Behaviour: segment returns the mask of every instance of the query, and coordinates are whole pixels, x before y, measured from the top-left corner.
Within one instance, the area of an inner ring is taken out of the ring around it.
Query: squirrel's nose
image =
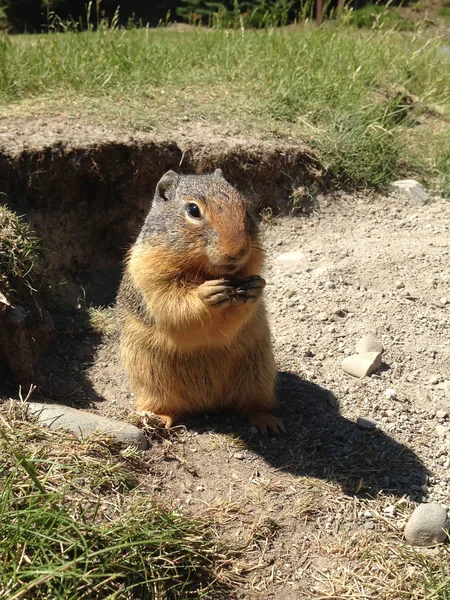
[[[240,260],[246,253],[246,248],[242,248],[238,251],[231,254],[227,254],[226,256],[226,260],[230,262],[235,262]]]

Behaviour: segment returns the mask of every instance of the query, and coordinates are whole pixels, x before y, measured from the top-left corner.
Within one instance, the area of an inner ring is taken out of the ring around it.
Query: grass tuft
[[[35,600],[61,599],[146,598],[216,598],[229,597],[221,567],[226,557],[221,555],[209,529],[202,523],[190,520],[157,504],[138,485],[138,473],[147,467],[141,457],[103,440],[80,441],[62,433],[40,428],[23,420],[20,409],[15,408],[2,418],[3,442],[0,446],[0,482],[2,486],[0,511],[0,599],[31,598]]]
[[[167,134],[177,128],[186,130],[191,122],[218,125],[238,134],[305,142],[315,148],[323,161],[329,181],[337,185],[384,187],[395,177],[411,174],[434,180],[438,189],[448,189],[448,142],[444,149],[438,138],[447,131],[450,112],[450,78],[448,42],[433,29],[418,27],[412,32],[383,27],[368,30],[349,26],[338,20],[318,29],[307,24],[288,29],[242,30],[202,29],[180,32],[170,28],[86,31],[0,38],[0,99],[4,102],[3,116],[53,113],[101,123],[117,123],[123,128]],[[438,129],[427,117],[436,105],[439,109]],[[385,92],[401,88],[402,94]],[[415,98],[413,105],[408,106],[408,98]],[[423,147],[417,151],[418,139]]]
[[[34,236],[30,229],[29,225],[20,217],[6,207],[0,205],[0,286],[7,290],[14,285],[14,281],[19,280],[31,286],[33,268],[38,258],[38,240]]]

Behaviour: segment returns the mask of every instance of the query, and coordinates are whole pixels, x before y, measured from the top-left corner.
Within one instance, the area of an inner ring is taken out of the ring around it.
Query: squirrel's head
[[[158,183],[151,210],[148,217],[167,238],[169,248],[176,255],[184,269],[202,272],[212,276],[225,277],[250,270],[252,274],[258,272],[262,266],[263,256],[258,237],[258,229],[256,221],[252,215],[250,202],[225,180],[221,170],[217,169],[213,174],[180,176],[173,171],[167,172]]]

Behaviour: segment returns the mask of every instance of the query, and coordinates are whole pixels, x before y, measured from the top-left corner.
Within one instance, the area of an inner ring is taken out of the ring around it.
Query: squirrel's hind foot
[[[268,432],[272,433],[276,435],[282,434],[286,434],[286,430],[283,422],[280,418],[276,417],[270,412],[261,410],[262,411],[254,411],[248,415],[251,427],[256,427],[263,436],[267,436]]]
[[[164,414],[155,413],[151,411],[146,410],[142,410],[138,412],[143,421],[144,425],[149,425],[153,427],[163,427],[169,429],[175,425],[176,421],[175,417]]]

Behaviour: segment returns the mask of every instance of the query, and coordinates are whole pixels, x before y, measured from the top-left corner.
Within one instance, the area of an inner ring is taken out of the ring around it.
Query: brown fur
[[[275,432],[283,430],[283,424],[270,413],[275,407],[275,367],[264,305],[260,296],[264,283],[258,276],[256,286],[244,302],[238,292],[250,276],[259,275],[263,264],[263,256],[256,230],[247,213],[247,201],[221,178],[207,176],[202,179],[201,194],[183,194],[177,190],[174,201],[181,217],[167,214],[175,233],[146,231],[130,251],[118,301],[122,321],[121,332],[121,356],[140,410],[151,411],[161,416],[169,426],[188,414],[223,408],[228,408],[247,414],[252,422],[264,433],[269,429]],[[202,209],[202,220],[195,219],[186,214],[186,205],[192,201]],[[164,216],[165,205],[155,207],[155,214]],[[216,290],[226,301],[217,303]],[[207,195],[210,187],[215,191],[214,195]]]

